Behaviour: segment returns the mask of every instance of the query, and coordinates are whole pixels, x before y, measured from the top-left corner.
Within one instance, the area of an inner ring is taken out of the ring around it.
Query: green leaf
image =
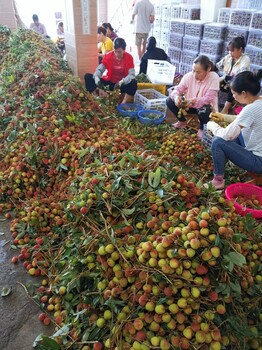
[[[232,291],[236,292],[237,294],[241,294],[241,288],[239,284],[240,283],[235,282],[237,283],[230,282],[229,285]]]
[[[241,267],[245,264],[246,264],[246,260],[245,256],[244,256],[241,254],[237,252],[231,252],[227,255],[229,259],[229,261],[230,261],[234,264]]]
[[[45,336],[43,336],[43,341],[44,345],[48,346],[48,349],[51,350],[61,350],[61,348],[59,344],[53,339],[49,338]]]
[[[3,287],[1,292],[1,296],[4,297],[5,297],[11,294],[12,290],[12,287],[11,287],[5,286],[7,287]]]
[[[155,172],[154,180],[153,182],[153,186],[154,188],[158,187],[159,184],[161,179],[161,169],[159,168],[157,168]]]
[[[131,209],[122,209],[122,211],[125,215],[129,216],[127,215],[131,215],[135,212],[136,208],[134,207]]]

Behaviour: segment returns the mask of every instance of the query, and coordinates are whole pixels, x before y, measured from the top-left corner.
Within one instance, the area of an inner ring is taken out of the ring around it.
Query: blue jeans
[[[224,175],[225,165],[228,160],[229,160],[236,165],[245,170],[256,173],[262,173],[262,157],[254,155],[251,151],[246,150],[242,134],[240,134],[235,140],[231,141],[227,141],[219,137],[214,137],[211,148],[214,166],[214,175]]]

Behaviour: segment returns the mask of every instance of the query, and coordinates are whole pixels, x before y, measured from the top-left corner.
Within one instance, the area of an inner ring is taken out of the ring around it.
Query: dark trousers
[[[136,92],[137,88],[137,81],[136,79],[132,79],[130,83],[125,85],[123,83],[120,88],[121,93],[125,93],[129,95],[134,96]],[[84,75],[85,82],[85,86],[87,91],[91,93],[97,88],[95,81],[93,77],[93,74],[89,73],[88,73]],[[100,79],[101,87],[98,88],[109,87],[109,90],[112,91],[114,90],[115,83],[110,82],[112,81],[107,81],[102,78]]]
[[[189,114],[197,114],[199,119],[200,125],[200,129],[203,130],[203,126],[209,121],[209,116],[212,110],[211,106],[209,105],[205,105],[200,108],[196,109],[197,108],[191,108],[186,112]],[[166,101],[166,104],[167,106],[170,110],[177,118],[178,120],[182,122],[186,121],[186,120],[185,116],[181,115],[181,117],[178,117],[179,106],[178,108],[173,101],[169,96]]]

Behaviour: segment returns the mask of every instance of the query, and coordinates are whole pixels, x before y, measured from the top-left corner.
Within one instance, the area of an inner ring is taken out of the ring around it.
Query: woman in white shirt
[[[221,60],[216,64],[217,69],[223,72],[220,78],[220,88],[222,91],[227,92],[227,99],[223,108],[221,112],[227,114],[234,100],[229,85],[234,76],[239,73],[243,71],[250,70],[250,57],[244,54],[245,46],[245,41],[243,37],[236,37],[231,40],[227,45],[227,49],[229,53]]]
[[[214,177],[211,183],[216,189],[223,189],[225,184],[224,175],[225,164],[228,160],[245,170],[259,174],[262,174],[262,119],[261,115],[262,105],[262,97],[260,93],[261,88],[260,81],[262,77],[262,69],[255,74],[249,71],[245,71],[237,74],[232,81],[230,85],[231,90],[236,101],[245,105],[240,114],[235,116],[231,115],[226,115],[219,113],[211,113],[210,118],[219,121],[225,121],[230,123],[225,129],[212,120],[207,123],[207,129],[211,131],[215,137],[211,147],[214,166]]]

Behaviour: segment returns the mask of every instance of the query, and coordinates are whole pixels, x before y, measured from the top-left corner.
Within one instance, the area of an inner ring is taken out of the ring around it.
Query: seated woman
[[[133,58],[130,54],[125,51],[126,47],[126,43],[124,39],[120,38],[116,38],[114,42],[114,51],[107,53],[103,58],[101,64],[97,68],[94,75],[88,73],[84,75],[86,90],[92,93],[97,87],[103,90],[107,86],[111,91],[119,87],[121,92],[125,94],[124,98],[122,103],[126,103],[132,101],[137,89],[137,81],[135,78],[135,73],[134,62]],[[105,75],[103,75],[105,71],[107,71]]]
[[[212,63],[206,55],[200,55],[194,60],[193,64],[192,71],[184,75],[180,82],[172,91],[166,101],[167,107],[167,117],[175,116],[179,121],[172,125],[176,128],[183,128],[187,126],[186,118],[181,112],[181,108],[188,107],[187,114],[197,114],[200,122],[200,127],[197,134],[198,138],[202,139],[203,125],[209,121],[209,115],[212,110],[217,110],[217,97],[219,89],[219,78],[217,74],[212,71],[214,67]]]
[[[229,87],[230,82],[235,75],[243,71],[250,70],[250,57],[244,54],[245,46],[245,41],[243,37],[234,37],[229,43],[227,47],[229,54],[225,56],[222,60],[219,61],[216,65],[219,71],[222,71],[222,77],[220,77],[220,87],[221,91],[227,92],[227,97],[226,102],[221,112],[227,114],[234,100],[232,93]]]
[[[102,26],[103,27],[106,29],[106,33],[107,37],[108,37],[113,41],[119,36],[115,33],[113,28],[110,23],[103,23]]]
[[[106,53],[107,53],[113,50],[113,44],[112,40],[108,37],[106,35],[106,29],[102,27],[98,27],[97,31],[98,37],[98,49],[99,63],[101,63],[102,59]]]
[[[159,60],[168,60],[168,57],[164,50],[156,47],[156,41],[155,37],[151,36],[153,37],[148,38],[147,42],[146,51],[141,57],[140,68],[139,74],[143,73],[146,74],[147,72],[148,59]]]
[[[211,147],[214,165],[214,177],[211,183],[216,189],[223,189],[225,184],[224,175],[225,165],[228,160],[245,170],[259,174],[262,174],[262,120],[261,116],[262,104],[262,97],[260,94],[260,81],[262,77],[262,70],[258,70],[257,74],[247,71],[239,73],[234,77],[230,85],[235,100],[242,104],[246,105],[239,114],[235,116],[218,113],[211,114],[211,118],[218,121],[225,121],[230,123],[225,129],[212,120],[207,123],[207,129],[211,131],[216,136],[213,140]]]

